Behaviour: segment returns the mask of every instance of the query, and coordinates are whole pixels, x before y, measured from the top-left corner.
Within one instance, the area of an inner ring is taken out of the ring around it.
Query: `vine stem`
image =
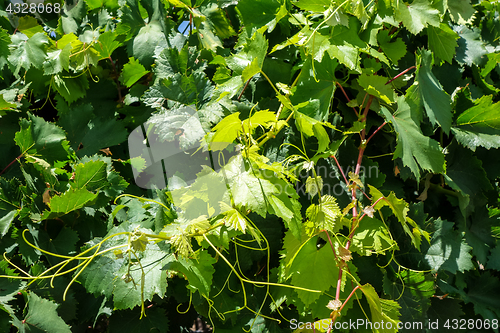
[[[239,102],[241,98],[248,86],[251,80],[251,79],[252,78],[248,79],[244,87],[243,88],[243,89],[239,95],[237,99],[238,99]]]
[[[24,154],[23,152],[21,155],[20,155],[8,164],[0,173],[1,176],[11,165],[12,165],[21,158]]]
[[[329,156],[334,159],[345,181],[346,185],[350,184],[349,183],[346,177],[344,172],[335,156],[333,155]]]
[[[366,141],[366,143],[368,143],[378,131],[384,127],[387,123],[385,120],[368,138]]]
[[[347,95],[344,89],[340,83],[338,82],[336,82],[337,86],[339,86],[339,87],[343,93],[348,102],[350,102],[351,101],[349,97]],[[357,111],[355,107],[352,107],[352,108],[354,111],[357,117],[358,116],[359,116]]]
[[[112,59],[110,55],[108,58],[110,60],[115,76],[114,80],[117,86],[118,95],[119,99],[119,103],[121,103],[123,102],[123,98],[121,92],[121,88],[120,84],[118,80],[118,74],[115,63]]]
[[[416,67],[417,66],[412,66],[408,68],[397,75],[394,78],[390,79],[387,83],[386,81],[386,85],[390,83],[406,73],[412,69],[415,69]]]
[[[355,174],[358,175],[360,171],[362,158],[365,150],[366,144],[365,138],[366,134],[366,130],[364,128],[361,132],[361,145],[360,143],[358,158],[355,171]],[[343,271],[340,267],[337,282],[336,295],[335,299],[340,302],[340,293]],[[369,97],[361,118],[361,121],[366,122],[366,117],[369,111],[372,102],[374,97],[371,94]],[[357,224],[358,211],[355,204],[352,209],[353,217],[353,226]],[[352,238],[355,233],[351,233],[345,247],[347,251],[350,246]],[[351,194],[352,200],[355,201],[356,199],[356,185],[352,189]],[[341,261],[344,263],[346,262],[343,260]]]

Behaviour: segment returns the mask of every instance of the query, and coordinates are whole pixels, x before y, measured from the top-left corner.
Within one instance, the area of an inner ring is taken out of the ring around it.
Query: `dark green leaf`
[[[461,233],[453,229],[454,223],[439,219],[434,222],[435,231],[432,237],[431,244],[425,255],[425,258],[433,271],[436,271],[444,269],[454,274],[458,271],[463,272],[474,268],[472,261],[472,257],[470,254],[471,247],[464,242]]]
[[[402,158],[403,164],[409,167],[418,180],[420,177],[420,169],[431,171],[435,173],[440,173],[445,171],[445,162],[444,155],[438,143],[434,140],[423,135],[420,129],[412,118],[412,113],[410,107],[402,96],[397,99],[398,105],[398,109],[392,116],[389,111],[382,106],[383,115],[387,121],[392,123],[398,135],[396,149],[394,153],[394,158]]]
[[[43,299],[32,292],[28,294],[28,311],[23,321],[22,322],[15,320],[13,324],[22,331],[30,332],[34,328],[43,332],[65,333],[69,333],[71,332],[70,328],[57,313],[57,304],[49,300]]]

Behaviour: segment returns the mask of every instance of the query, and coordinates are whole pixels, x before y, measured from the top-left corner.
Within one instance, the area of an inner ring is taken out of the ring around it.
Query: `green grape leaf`
[[[19,188],[20,184],[18,180],[14,178],[8,181],[0,177],[0,239],[7,234],[9,230],[12,223],[17,216],[20,210],[20,190]]]
[[[246,29],[251,29],[252,32],[263,27],[267,27],[268,32],[272,31],[276,24],[276,17],[279,13],[280,6],[280,2],[276,0],[240,0],[237,5],[237,9],[241,14],[241,19]]]
[[[448,168],[445,177],[446,183],[455,190],[459,191],[459,205],[461,213],[465,216],[469,216],[476,207],[480,207],[486,203],[486,197],[483,191],[491,190],[492,186],[482,166],[482,162],[469,150],[456,144],[450,145],[447,160]]]
[[[0,238],[4,237],[8,232],[12,223],[17,216],[19,212],[18,210],[12,210],[6,213],[2,212],[0,220]]]
[[[141,304],[141,300],[152,300],[153,296],[158,295],[161,299],[164,296],[167,288],[166,272],[161,269],[169,260],[165,252],[156,244],[149,243],[140,258],[140,265],[134,265],[130,270],[130,274],[127,276],[127,268],[125,264],[119,271],[114,273],[118,276],[114,281],[113,298],[114,305],[116,309],[131,309]]]
[[[172,257],[170,258],[170,262],[163,266],[162,270],[173,270],[182,273],[189,283],[188,288],[192,291],[199,291],[201,295],[208,296],[210,292],[212,283],[212,278],[215,271],[213,264],[217,261],[206,252],[199,252],[197,259],[185,258],[180,257],[176,260]]]
[[[217,143],[217,145],[213,145],[212,149],[218,150],[226,148],[229,144],[233,142],[240,135],[242,128],[242,123],[239,117],[239,111],[226,117],[222,120],[211,130],[215,132],[211,139],[211,143]]]
[[[497,245],[492,249],[491,250],[490,254],[488,257],[488,261],[486,267],[488,269],[494,269],[498,271],[500,271],[500,246],[498,242]]]
[[[21,32],[27,36],[29,38],[30,38],[37,33],[43,33],[43,28],[39,23],[38,25],[38,20],[33,17],[28,16],[24,16],[19,18],[19,24],[17,28],[17,30]]]
[[[95,116],[92,105],[88,104],[82,104],[68,110],[59,117],[59,124],[68,132],[68,138],[71,143],[73,148],[78,156],[91,155],[98,152],[99,149],[106,148],[119,144],[126,140],[128,134],[123,123],[118,121],[113,118],[109,119],[105,119]]]
[[[58,74],[64,70],[69,71],[69,65],[70,55],[72,47],[69,42],[63,49],[57,49],[53,51],[48,51],[47,58],[43,64],[44,74],[49,75]]]
[[[420,180],[420,169],[427,170],[437,173],[441,173],[445,171],[445,160],[443,152],[439,145],[435,140],[423,135],[419,127],[412,118],[412,110],[405,100],[404,96],[400,96],[397,100],[398,108],[396,112],[392,114],[384,107],[380,108],[387,121],[392,123],[397,134],[397,142],[396,149],[394,153],[394,158],[401,158],[404,165],[409,167],[417,179]]]
[[[472,64],[481,65],[485,59],[484,57],[488,52],[484,44],[481,40],[480,36],[481,36],[480,30],[474,27],[471,29],[464,25],[460,26],[454,26],[453,29],[458,35],[460,37],[457,42],[458,46],[455,56],[455,60],[461,65],[465,64],[472,67]]]
[[[77,77],[72,77],[62,76],[58,74],[54,76],[54,87],[57,92],[70,104],[83,97],[86,95],[86,92],[89,87],[89,83],[87,77],[82,75]]]
[[[298,240],[301,240],[302,219],[301,208],[301,204],[297,199],[289,197],[284,191],[280,191],[278,195],[272,195],[267,197],[270,205],[269,210],[273,214],[282,218],[285,222],[286,226]],[[274,182],[275,186],[278,185]],[[288,184],[284,185],[287,186]]]
[[[132,51],[133,56],[142,64],[147,68],[151,66],[154,60],[153,57],[155,50],[157,46],[162,46],[167,44],[165,36],[160,25],[158,21],[154,21],[140,28],[139,32],[131,42],[129,45],[129,51]]]
[[[219,38],[224,39],[234,36],[236,33],[222,8],[219,8],[214,2],[210,5],[204,6],[201,10],[202,14],[206,16],[207,29],[214,32]]]
[[[2,110],[11,110],[16,108],[17,106],[16,104],[8,102],[5,100],[3,95],[0,95],[0,116],[5,114],[7,113]]]
[[[15,67],[14,75],[18,75],[21,68],[27,70],[32,66],[41,69],[46,56],[44,46],[49,43],[47,37],[44,33],[38,32],[30,38],[23,34],[15,34],[11,36],[13,49],[10,56],[8,58],[9,62]]]
[[[97,198],[97,194],[88,191],[87,189],[82,188],[80,189],[71,189],[58,196],[58,195],[51,198],[50,203],[50,211],[46,210],[42,215],[41,220],[51,219],[62,216],[68,213],[83,207]]]
[[[267,197],[272,194],[276,194],[278,192],[275,186],[269,180],[255,177],[252,171],[247,171],[236,174],[234,177],[229,178],[229,187],[235,204],[238,209],[243,210],[245,209],[253,211],[265,218],[267,211]]]
[[[187,74],[188,69],[193,70],[199,69],[200,65],[195,63],[195,59],[193,59],[193,55],[190,54],[188,45],[186,44],[180,51],[175,48],[166,48],[158,55],[156,57],[154,72],[158,78],[167,78],[172,76],[176,73]]]
[[[338,268],[335,264],[336,260],[334,255],[330,246],[326,245],[318,249],[317,242],[319,236],[315,236],[304,243],[291,262],[290,272],[292,275],[292,284],[295,286],[323,292],[328,290],[335,285],[338,277]],[[312,303],[320,297],[320,293],[316,293],[302,290],[296,290],[300,299],[306,306]]]
[[[323,195],[321,198],[321,203],[317,204],[312,204],[307,208],[306,212],[306,216],[313,224],[313,230],[327,230],[333,233],[335,233],[339,231],[343,225],[340,218],[341,218],[342,214],[338,205],[335,197],[328,195]]]
[[[317,153],[322,152],[329,146],[330,140],[328,135],[323,125],[332,126],[328,124],[321,122],[302,113],[298,111],[294,113],[297,127],[300,131],[308,137],[315,137],[318,141],[318,148]]]
[[[20,124],[20,131],[15,134],[15,141],[23,153],[27,152],[31,155],[36,155],[47,161],[51,164],[57,160],[66,160],[69,154],[68,149],[68,144],[64,131],[59,127],[52,123],[48,122],[41,118],[29,114],[29,120],[25,119],[21,119]]]
[[[402,1],[399,1],[395,9],[396,19],[402,21],[404,26],[413,34],[417,34],[429,25],[436,26],[440,25],[439,11],[432,7],[431,3],[427,0],[415,0],[409,5]]]
[[[386,85],[388,79],[382,76],[374,75],[370,75],[362,74],[358,79],[359,85],[369,94],[379,98],[388,104],[394,103],[396,99],[396,94],[391,85]]]
[[[161,141],[170,141],[178,140],[180,149],[187,149],[192,148],[197,145],[199,141],[205,134],[198,117],[198,114],[192,110],[182,108],[178,109],[163,109],[160,113],[156,114],[149,118],[148,123],[155,125],[155,132]],[[177,138],[176,134],[178,130],[182,130],[182,135]]]
[[[389,326],[390,325],[385,324],[383,329],[374,329],[373,332],[382,332],[386,333],[398,331],[397,326],[399,319],[398,319],[400,315],[399,312],[400,307],[396,301],[380,299],[375,289],[369,284],[364,284],[360,288],[368,302],[371,312],[371,323],[379,322],[378,323],[384,322],[393,324]]]
[[[125,259],[121,258],[113,257],[109,255],[99,255],[81,272],[78,279],[89,293],[96,295],[103,295],[110,299],[111,299],[115,281],[123,277],[116,275],[122,266],[126,264]],[[112,246],[109,244],[120,245],[114,237],[112,242],[106,242],[101,248],[102,251]],[[122,239],[122,244],[126,244],[126,240]],[[90,244],[94,245],[96,244],[90,243]],[[140,288],[140,283],[138,287]]]
[[[456,120],[456,125],[451,129],[458,142],[473,151],[480,146],[488,149],[493,148],[500,148],[500,116],[498,110],[500,106],[500,102],[492,103],[492,95],[486,95],[474,101],[474,105],[459,114]]]
[[[104,7],[112,11],[117,9],[119,8],[118,1],[119,0],[86,0],[86,4],[87,4],[89,10],[93,10],[95,9]]]
[[[454,22],[458,24],[463,24],[470,23],[472,20],[476,11],[475,10],[469,0],[455,0],[448,2],[448,8],[451,17]]]
[[[225,59],[227,66],[234,71],[235,75],[242,75],[244,70],[247,69],[246,75],[248,76],[245,81],[260,71],[261,70],[267,53],[268,45],[268,40],[260,33],[256,32],[250,39],[246,39],[240,52]]]
[[[461,294],[466,303],[472,303],[474,307],[474,311],[492,322],[495,319],[499,318],[500,312],[497,305],[497,301],[500,296],[500,286],[499,288],[500,280],[494,275],[494,272],[488,271],[482,274],[478,277],[468,276],[467,287],[467,292],[462,290]]]
[[[334,74],[339,62],[328,57],[323,57],[322,61],[318,62],[312,59],[308,59],[302,68],[302,73],[299,77],[295,92],[290,96],[290,100],[293,105],[300,105],[309,102],[300,108],[300,112],[318,121],[327,121],[330,110],[331,101],[335,90],[335,85],[336,79]]]
[[[407,216],[409,210],[409,206],[407,202],[403,199],[398,199],[394,193],[395,192],[391,192],[388,197],[384,197],[380,191],[374,187],[370,185],[368,185],[373,202],[375,202],[383,197],[385,198],[381,200],[374,206],[374,209],[380,209],[384,206],[389,206],[396,217],[401,224],[404,230],[410,237],[414,246],[420,250],[421,238],[423,236],[428,239],[428,234],[419,227],[411,218]]]
[[[178,73],[166,79],[162,80],[159,88],[163,98],[179,102],[184,105],[199,104],[206,102],[210,99],[213,89],[210,83],[204,73],[195,72],[188,76],[182,75]]]
[[[149,73],[138,61],[131,57],[128,63],[124,65],[119,79],[126,87],[130,87],[145,75]]]
[[[430,51],[422,50],[420,57],[420,63],[417,69],[416,76],[417,87],[416,89],[419,93],[427,114],[433,125],[439,124],[445,132],[448,134],[450,130],[452,121],[451,102],[450,96],[445,92],[437,79],[431,71],[433,64],[433,56]]]
[[[332,1],[328,0],[298,0],[300,1],[296,1],[292,2],[294,5],[303,10],[317,12],[323,12],[330,7]]]
[[[458,45],[456,40],[459,38],[458,34],[451,29],[447,24],[441,23],[439,27],[430,26],[427,28],[428,40],[428,45],[429,49],[433,52],[436,57],[451,64],[455,54],[455,50]]]
[[[121,46],[120,42],[116,40],[116,34],[111,31],[107,31],[99,36],[98,40],[94,47],[99,56],[99,60],[110,58],[112,54],[117,48]]]
[[[433,271],[446,270],[454,274],[457,272],[463,272],[474,268],[474,267],[470,253],[471,247],[466,244],[463,240],[463,237],[459,231],[454,230],[454,223],[438,218],[434,223],[435,231],[432,237],[430,246],[425,255],[425,259]]]
[[[387,57],[396,65],[400,59],[406,55],[407,51],[406,45],[401,38],[397,38],[394,42],[390,42],[391,39],[389,35],[389,31],[383,30],[378,33],[377,37],[380,47]]]
[[[366,216],[365,216],[358,226],[352,239],[352,245],[350,249],[357,252],[361,255],[366,256],[373,254],[384,254],[386,251],[398,248],[396,242],[391,237],[389,232],[384,224],[380,220]]]
[[[71,332],[70,328],[58,314],[57,311],[58,304],[38,296],[31,291],[28,295],[28,310],[26,316],[22,322],[16,319],[13,321],[13,325],[17,327],[21,331],[31,331],[32,327],[36,327],[40,331],[44,332],[65,333],[69,333]]]
[[[0,28],[0,69],[3,69],[6,64],[8,63],[7,59],[10,54],[9,45],[11,43],[11,39],[10,35],[7,31],[2,28]]]
[[[359,73],[361,72],[359,51],[357,48],[346,42],[342,45],[330,45],[327,50],[328,53],[332,59],[337,59],[340,63],[344,65],[350,69],[355,71]]]
[[[106,163],[102,161],[89,161],[84,164],[82,163],[78,164],[75,168],[75,176],[74,181],[71,185],[76,189],[81,189],[85,188],[89,191],[93,191],[102,187],[108,184],[107,179],[106,167],[107,167]]]

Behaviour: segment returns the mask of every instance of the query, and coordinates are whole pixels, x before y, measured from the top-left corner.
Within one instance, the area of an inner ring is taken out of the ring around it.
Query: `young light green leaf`
[[[46,210],[42,215],[41,220],[52,219],[62,216],[68,213],[83,207],[88,203],[97,198],[97,193],[95,194],[83,188],[78,189],[71,189],[65,192],[61,195],[52,197],[50,201],[50,211]]]
[[[321,196],[321,192],[323,187],[323,180],[321,176],[319,176],[312,178],[313,177],[308,177],[306,181],[306,192],[309,193],[312,198],[317,194],[319,193]]]
[[[226,148],[229,144],[235,141],[240,134],[242,130],[242,123],[239,117],[239,111],[226,117],[221,121],[211,130],[215,132],[211,139],[211,143],[218,143],[211,149],[220,150]]]
[[[328,195],[323,195],[321,199],[321,203],[317,204],[312,204],[307,208],[306,213],[307,218],[313,223],[313,227],[310,233],[316,230],[327,230],[333,233],[335,233],[339,231],[343,225],[340,220],[342,213],[337,203],[335,197]]]
[[[229,185],[232,197],[237,208],[242,209],[248,209],[257,213],[263,217],[265,217],[267,212],[267,196],[278,192],[275,186],[269,180],[255,177],[251,171],[246,171],[235,175],[237,176],[229,178]]]
[[[138,61],[131,57],[128,63],[124,65],[120,76],[120,80],[126,87],[130,87],[145,75],[149,73]]]
[[[233,70],[236,75],[242,75],[245,69],[247,69],[244,76],[244,80],[246,81],[261,70],[267,53],[268,45],[267,39],[260,33],[256,32],[252,37],[243,41],[243,47],[240,52],[232,56],[225,58],[225,60],[229,68]],[[244,36],[239,38],[245,38]]]
[[[421,30],[429,25],[436,26],[440,25],[439,11],[432,7],[431,3],[427,0],[416,0],[409,4],[399,0],[395,9],[396,19],[402,21],[404,26],[414,35],[418,34]]]
[[[111,31],[107,31],[99,36],[99,40],[97,42],[94,47],[99,55],[99,60],[110,58],[112,54],[121,44],[116,40],[117,34]]]
[[[396,99],[396,94],[391,85],[386,85],[388,79],[382,76],[374,75],[370,75],[362,74],[358,79],[359,85],[369,94],[379,98],[388,104],[394,103]]]

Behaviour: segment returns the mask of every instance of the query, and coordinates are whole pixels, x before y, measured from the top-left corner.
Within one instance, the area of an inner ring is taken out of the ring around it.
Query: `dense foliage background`
[[[254,332],[312,332],[310,325],[298,328],[298,322],[342,323],[361,319],[392,324],[372,331],[396,332],[398,323],[426,323],[420,331],[499,331],[500,303],[500,151],[500,1],[441,0],[88,0],[21,7],[2,0],[0,8],[0,251],[5,254],[0,262],[0,331],[42,332],[186,332],[198,314],[219,332],[249,331]],[[220,170],[204,169],[190,185],[169,183],[169,190],[138,187],[135,179],[148,165],[142,156],[129,156],[129,134],[148,120],[159,140],[185,150],[200,147],[215,154],[236,144],[236,153]],[[339,331],[365,332],[371,329],[345,327]],[[217,192],[210,186],[224,184]]]

